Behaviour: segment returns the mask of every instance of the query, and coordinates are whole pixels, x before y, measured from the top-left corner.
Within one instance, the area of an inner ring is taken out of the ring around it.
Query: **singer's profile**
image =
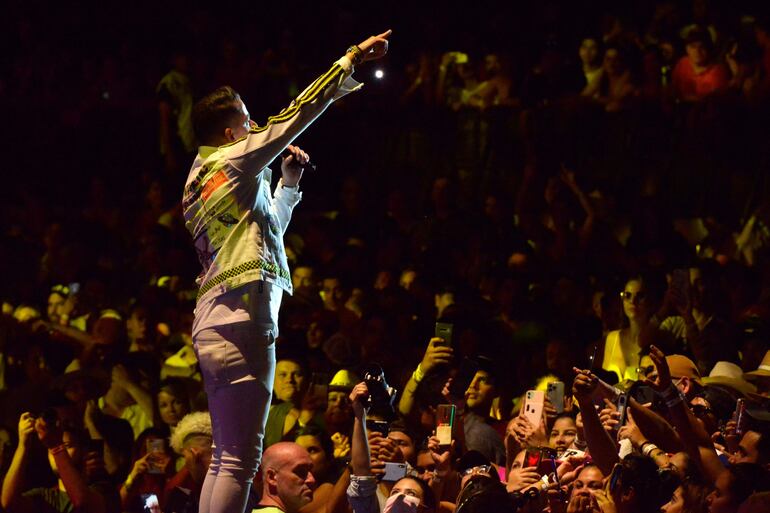
[[[253,122],[241,97],[229,86],[220,87],[200,100],[193,109],[193,125],[200,146],[184,187],[183,206],[186,226],[191,234],[202,269],[197,281],[199,286],[192,335],[207,394],[213,430],[213,455],[201,492],[199,511],[203,513],[240,513],[244,511],[250,486],[261,460],[265,424],[271,399],[275,367],[275,341],[278,334],[278,314],[283,292],[292,293],[292,283],[283,241],[293,210],[303,196],[298,187],[304,168],[309,164],[309,155],[291,143],[335,100],[361,87],[351,76],[356,65],[386,55],[390,30],[351,47],[329,70],[314,81],[288,106],[261,126]],[[275,189],[271,191],[272,171],[266,166],[286,150],[289,154],[281,161],[281,177]]]

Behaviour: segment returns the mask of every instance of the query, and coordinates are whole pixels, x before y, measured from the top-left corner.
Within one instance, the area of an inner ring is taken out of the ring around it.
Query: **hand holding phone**
[[[426,374],[430,372],[436,367],[449,364],[453,358],[453,350],[450,344],[447,344],[441,337],[433,337],[429,342],[419,366],[423,374]]]
[[[146,447],[148,468],[147,472],[150,474],[163,474],[165,471],[165,467],[168,459],[165,453],[165,440],[158,438],[150,438],[146,440]]]

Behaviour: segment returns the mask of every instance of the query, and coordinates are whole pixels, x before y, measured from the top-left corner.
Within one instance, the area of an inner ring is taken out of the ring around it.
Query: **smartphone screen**
[[[525,456],[524,467],[537,467],[540,465],[541,453],[539,448],[531,447],[526,450]]]
[[[158,498],[156,494],[142,494],[141,497],[143,501],[143,513],[160,513],[160,509],[159,502]]]
[[[165,471],[164,467],[165,451],[165,440],[158,438],[150,438],[146,440],[146,449],[148,454],[150,454],[147,460],[149,468],[147,472],[150,474],[163,474]]]
[[[455,405],[448,404],[450,405],[438,405],[436,415],[436,436],[439,440],[439,444],[442,446],[450,446],[452,441],[452,433],[454,424],[456,409]]]

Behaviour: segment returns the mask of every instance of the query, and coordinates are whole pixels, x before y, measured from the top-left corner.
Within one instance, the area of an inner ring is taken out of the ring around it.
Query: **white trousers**
[[[194,331],[193,339],[207,394],[213,433],[212,460],[201,492],[199,513],[243,513],[250,488],[261,459],[265,426],[271,400],[275,366],[275,340],[277,336],[277,318],[283,290],[264,282],[258,282],[236,290],[243,299],[249,319],[227,324],[209,326]],[[205,324],[205,320],[196,318],[196,325]],[[232,306],[232,295],[226,302],[228,308]]]

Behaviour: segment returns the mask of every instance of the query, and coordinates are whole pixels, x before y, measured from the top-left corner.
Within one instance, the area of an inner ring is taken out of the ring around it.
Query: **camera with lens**
[[[530,502],[539,500],[540,496],[540,491],[535,488],[529,488],[522,492],[518,491],[509,494],[509,498],[512,504],[516,508],[522,508]]]
[[[381,367],[377,365],[372,365],[364,376],[364,381],[367,387],[369,395],[367,401],[368,407],[378,412],[384,410],[393,411],[393,403],[395,399],[397,391],[388,385]]]

